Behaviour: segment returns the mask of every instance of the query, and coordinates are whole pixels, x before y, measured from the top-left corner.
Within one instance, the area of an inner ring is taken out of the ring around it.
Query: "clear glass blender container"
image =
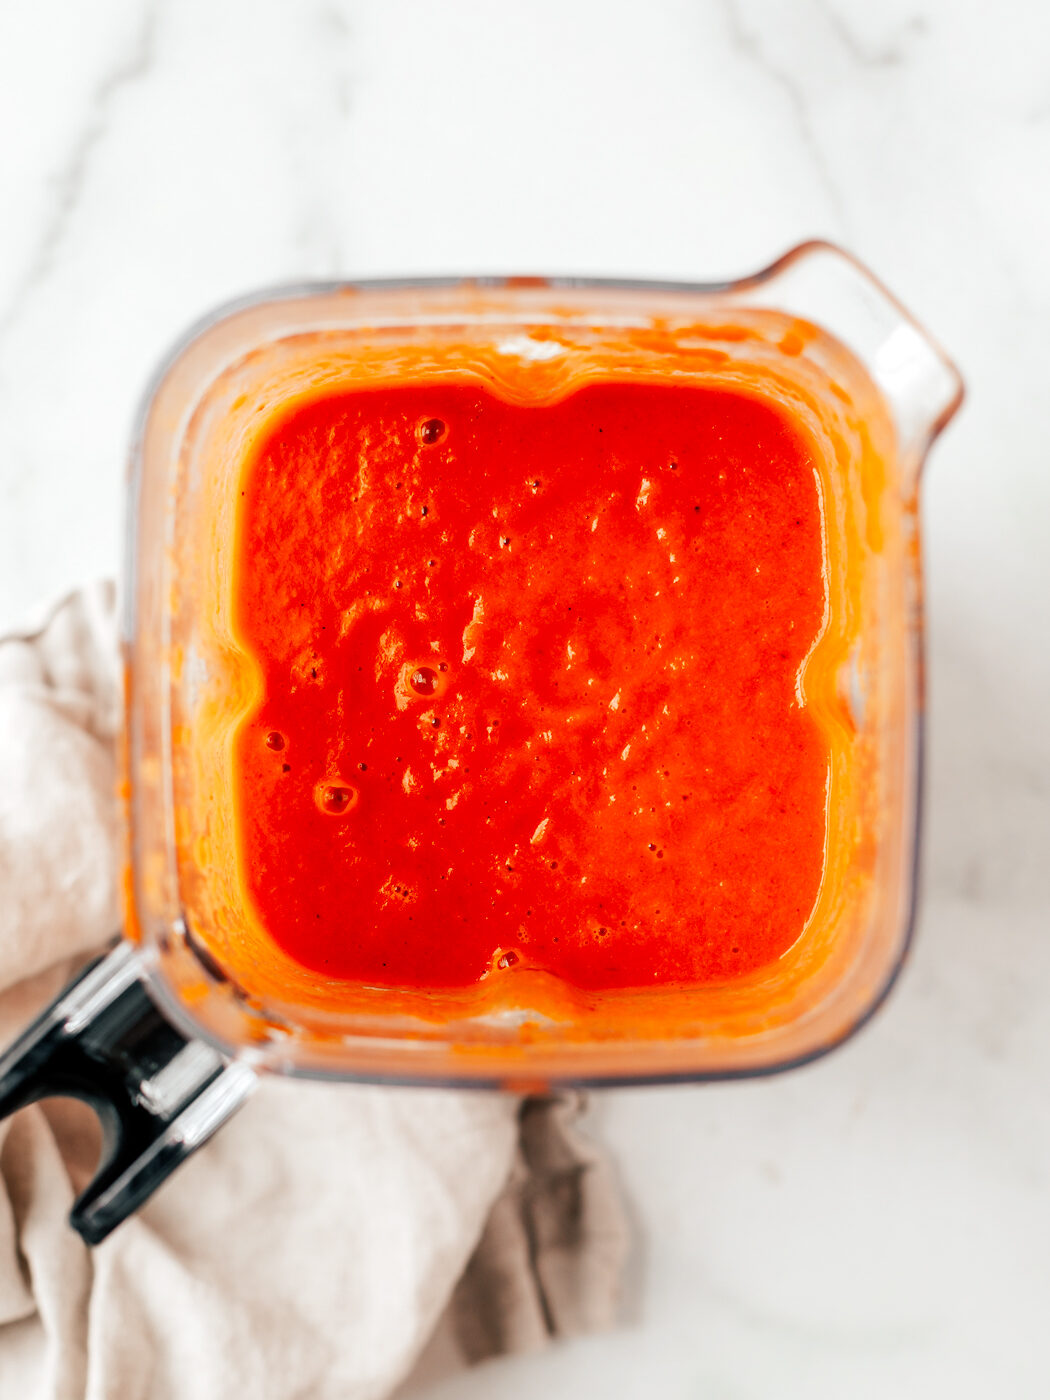
[[[862,1025],[887,994],[907,952],[913,922],[921,783],[923,628],[918,493],[925,454],[962,401],[961,377],[935,343],[863,267],[830,244],[808,242],[751,278],[713,285],[574,279],[450,279],[305,285],[271,290],[222,308],[192,329],[159,369],[142,405],[132,449],[123,630],[126,685],[124,792],[127,809],[126,937],[51,1007],[0,1064],[0,1111],[51,1091],[62,1055],[75,1066],[63,1082],[99,1106],[110,1128],[107,1158],[73,1215],[85,1238],[101,1238],[244,1100],[262,1072],[375,1081],[509,1087],[731,1078],[786,1069],[826,1052]],[[743,356],[789,378],[826,407],[845,439],[882,442],[889,469],[881,543],[865,561],[859,625],[840,663],[839,689],[851,716],[857,831],[821,936],[802,940],[775,964],[733,986],[569,998],[556,1017],[531,1008],[526,978],[509,1008],[470,994],[438,1016],[369,988],[352,999],[252,942],[223,822],[210,822],[203,783],[217,783],[222,801],[221,760],[201,766],[201,752],[222,747],[208,717],[221,713],[225,666],[236,663],[215,601],[223,596],[239,466],[255,414],[268,412],[326,358],[332,373],[408,339],[418,344],[450,333],[527,350],[538,332],[576,345],[658,326],[730,366]]]

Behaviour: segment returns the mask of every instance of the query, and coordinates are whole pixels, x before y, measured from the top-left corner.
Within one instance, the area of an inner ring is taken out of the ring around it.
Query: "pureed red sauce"
[[[823,629],[826,605],[819,489],[811,443],[785,410],[735,388],[625,380],[587,383],[555,402],[521,405],[496,396],[477,382],[432,381],[331,392],[293,410],[263,435],[241,479],[233,594],[235,633],[262,673],[261,700],[238,728],[234,748],[235,819],[242,879],[263,929],[296,962],[331,979],[404,989],[460,989],[531,966],[584,990],[703,984],[737,978],[777,959],[801,934],[821,888],[829,743],[799,699],[798,673]]]

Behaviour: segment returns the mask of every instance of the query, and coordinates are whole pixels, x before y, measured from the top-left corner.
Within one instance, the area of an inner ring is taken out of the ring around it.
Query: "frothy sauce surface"
[[[241,879],[262,928],[295,961],[327,977],[372,986],[448,990],[538,967],[580,989],[723,983],[771,963],[798,939],[816,902],[824,867],[828,743],[806,706],[799,672],[823,630],[826,606],[820,491],[812,443],[784,409],[735,388],[623,380],[586,383],[555,403],[510,403],[476,382],[432,381],[332,392],[286,414],[264,434],[242,473],[232,612],[237,641],[261,669],[261,698],[234,735],[235,822]]]

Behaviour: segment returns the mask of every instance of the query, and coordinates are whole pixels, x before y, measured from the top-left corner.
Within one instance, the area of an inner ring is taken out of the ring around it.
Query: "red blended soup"
[[[827,837],[828,734],[805,702],[802,672],[828,621],[827,571],[820,475],[812,437],[785,406],[744,386],[600,377],[543,401],[520,401],[475,378],[437,374],[377,387],[336,385],[282,410],[260,434],[241,471],[232,578],[231,628],[259,674],[254,701],[233,737],[233,809],[240,880],[261,930],[303,969],[357,986],[450,991],[536,969],[585,991],[721,984],[772,964],[802,936],[821,890]]]

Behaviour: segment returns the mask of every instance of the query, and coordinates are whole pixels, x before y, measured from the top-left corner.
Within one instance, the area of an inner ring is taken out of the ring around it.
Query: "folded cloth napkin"
[[[549,1338],[611,1325],[626,1243],[623,1213],[608,1164],[574,1126],[582,1105],[576,1096],[521,1100],[493,1093],[319,1085],[268,1080],[245,1108],[134,1217],[91,1252],[65,1222],[74,1197],[92,1175],[100,1136],[91,1110],[67,1101],[46,1101],[0,1124],[0,1397],[27,1400],[221,1400],[348,1400],[386,1395],[408,1375],[430,1337],[442,1368],[544,1344]],[[67,599],[35,634],[0,640],[0,1044],[9,1041],[85,958],[117,929],[118,822],[114,802],[114,744],[119,721],[119,671],[113,587],[102,583]]]

